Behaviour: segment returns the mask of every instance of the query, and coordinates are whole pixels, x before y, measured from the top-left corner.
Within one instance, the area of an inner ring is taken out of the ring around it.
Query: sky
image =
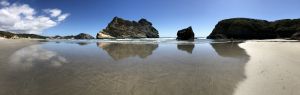
[[[246,18],[251,18],[268,20],[272,21],[280,19],[293,19],[300,18],[300,0],[0,0],[0,30],[6,30],[21,33],[32,33],[50,36],[59,35],[76,35],[80,33],[87,33],[94,36],[100,31],[105,28],[110,21],[116,16],[129,20],[137,20],[144,18],[153,23],[153,25],[159,32],[161,37],[175,37],[178,30],[192,26],[197,37],[204,37],[208,36],[219,21],[224,19],[241,17]]]

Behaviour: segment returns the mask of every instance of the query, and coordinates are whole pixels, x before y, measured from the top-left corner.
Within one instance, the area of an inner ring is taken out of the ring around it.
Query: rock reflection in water
[[[177,47],[179,50],[186,51],[188,53],[192,54],[193,52],[193,50],[195,46],[194,44],[178,44]]]
[[[223,56],[222,57],[227,59],[227,60],[214,59],[219,62],[214,64],[219,66],[219,67],[212,70],[218,70],[214,72],[217,72],[215,76],[213,75],[212,75],[214,79],[210,81],[215,81],[214,83],[217,85],[219,85],[216,89],[215,93],[211,95],[233,95],[234,92],[237,87],[238,83],[242,81],[246,78],[245,73],[245,66],[248,61],[249,61],[250,57],[246,52],[245,50],[240,47],[239,46],[240,43],[210,43],[212,47],[219,56]],[[222,91],[217,91],[220,90],[222,89],[224,90],[223,94]],[[232,60],[228,60],[228,57],[230,59],[234,59]],[[223,67],[222,65],[223,63]]]
[[[145,58],[152,54],[153,51],[158,48],[158,44],[134,44],[118,43],[99,42],[97,44],[98,47],[103,49],[104,50],[115,60],[119,60],[131,57],[136,57],[136,56],[144,59]]]
[[[85,42],[77,42],[78,45],[83,46],[90,44],[91,43]]]
[[[217,54],[218,52],[218,55],[225,57],[240,58],[248,58],[248,59],[244,61],[247,61],[249,60],[249,55],[247,55],[246,51],[238,46],[238,44],[241,44],[237,42],[230,42],[228,43],[211,43],[211,45],[215,50]]]

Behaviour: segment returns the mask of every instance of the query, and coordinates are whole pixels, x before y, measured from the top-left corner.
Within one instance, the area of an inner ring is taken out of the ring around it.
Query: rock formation
[[[298,33],[293,34],[291,38],[291,39],[296,40],[300,40],[300,32],[296,32]]]
[[[188,28],[180,30],[177,32],[177,40],[194,40],[194,33],[192,29],[192,27],[188,27]]]
[[[137,22],[135,21],[130,21],[122,19],[123,18],[114,17],[112,21],[109,23],[107,27],[97,34],[97,39],[115,38],[159,38],[159,34],[157,30],[153,27],[151,22],[147,21],[146,19],[142,19]]]
[[[81,33],[77,35],[73,38],[78,39],[94,39],[94,37],[88,34],[82,33]]]
[[[268,39],[285,38],[289,38],[295,33],[300,30],[300,19],[289,19],[281,20],[270,22],[270,21],[254,19],[244,18],[235,18],[231,19],[228,19],[220,21],[215,27],[213,31],[207,38],[210,39],[227,39],[225,38],[232,39]]]

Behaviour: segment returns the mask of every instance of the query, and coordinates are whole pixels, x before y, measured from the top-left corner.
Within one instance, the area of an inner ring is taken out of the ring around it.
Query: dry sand
[[[234,95],[300,95],[300,42],[287,42],[281,41],[283,42],[265,41],[250,41],[240,44],[239,46],[246,50],[247,53],[250,57],[250,59],[246,65],[245,70],[245,74],[247,78],[244,81],[240,82],[235,91]]]

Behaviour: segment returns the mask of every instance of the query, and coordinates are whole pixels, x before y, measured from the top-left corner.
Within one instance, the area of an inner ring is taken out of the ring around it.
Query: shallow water
[[[238,46],[239,42],[215,41],[202,39],[198,39],[192,42],[178,41],[171,38],[165,38],[163,39],[140,39],[106,40],[55,40],[41,41],[27,40],[23,41],[17,40],[0,40],[0,95],[232,95],[239,82],[245,79],[245,65],[250,58],[245,51]]]

